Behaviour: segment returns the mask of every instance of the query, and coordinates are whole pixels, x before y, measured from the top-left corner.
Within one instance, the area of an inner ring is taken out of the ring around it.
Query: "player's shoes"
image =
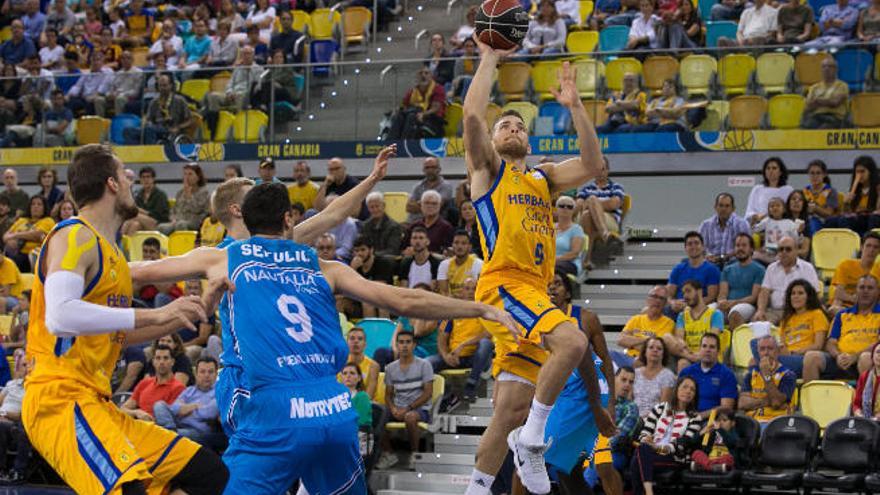
[[[511,431],[507,438],[508,445],[513,453],[515,466],[520,479],[527,490],[532,493],[540,495],[550,493],[551,487],[544,459],[544,453],[549,448],[550,443],[538,445],[526,445],[520,441],[520,434],[523,427],[521,426]]]

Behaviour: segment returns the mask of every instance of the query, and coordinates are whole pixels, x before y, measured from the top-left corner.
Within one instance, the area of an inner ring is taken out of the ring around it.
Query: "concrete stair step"
[[[488,426],[491,416],[461,415],[450,415],[448,422],[448,433],[456,433],[459,428],[484,428]]]
[[[644,300],[631,298],[629,299],[605,298],[585,298],[584,301],[586,307],[596,312],[603,310],[631,309],[635,308],[637,310],[641,308],[644,304]]]
[[[666,281],[672,267],[664,269],[622,268],[609,268],[593,270],[589,273],[588,284],[592,281],[603,280],[635,280]]]
[[[389,476],[387,488],[390,490],[405,491],[414,491],[418,493],[431,493],[460,494],[464,493],[469,482],[469,475],[412,472],[400,473],[394,473]]]
[[[682,257],[679,253],[660,254],[654,253],[627,253],[616,258],[611,265],[628,266],[656,265],[663,266],[667,266],[671,267],[681,261]]]
[[[480,440],[480,435],[450,434],[438,434],[434,436],[434,449],[435,453],[455,454],[475,454]]]
[[[468,475],[472,472],[474,463],[474,454],[454,454],[432,453],[415,453],[414,458],[413,467],[416,472],[430,473],[457,474]]]
[[[651,286],[646,284],[642,285],[618,284],[598,284],[588,283],[581,285],[580,292],[581,298],[593,298],[606,297],[644,299]]]

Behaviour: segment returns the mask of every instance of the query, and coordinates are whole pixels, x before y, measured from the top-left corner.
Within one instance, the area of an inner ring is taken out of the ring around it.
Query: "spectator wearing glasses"
[[[757,310],[751,321],[768,321],[774,324],[778,323],[781,318],[784,307],[784,295],[791,282],[798,279],[804,279],[818,291],[819,284],[815,269],[812,264],[798,257],[796,240],[787,236],[778,241],[778,259],[769,265],[765,273],[758,299]]]
[[[674,338],[675,322],[663,314],[663,310],[667,302],[667,287],[662,285],[656,285],[649,292],[645,302],[645,308],[643,312],[630,318],[624,327],[617,342],[618,346],[624,348],[624,352],[616,351],[611,352],[612,358],[618,366],[627,366],[636,367],[636,361],[643,352],[645,344],[651,338],[661,339],[668,343],[667,347],[675,345]],[[638,361],[638,367],[647,364],[643,361]]]
[[[556,230],[556,261],[555,272],[576,276],[582,271],[581,257],[583,248],[585,243],[584,232],[581,226],[573,221],[574,211],[576,207],[575,200],[568,196],[561,196],[556,203],[556,213],[557,217]]]

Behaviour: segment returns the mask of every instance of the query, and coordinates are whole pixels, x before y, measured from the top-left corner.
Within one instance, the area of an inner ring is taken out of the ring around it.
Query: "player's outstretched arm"
[[[320,212],[293,228],[293,240],[302,244],[311,244],[322,234],[334,228],[345,220],[351,212],[358,208],[373,188],[377,184],[386,176],[388,163],[390,159],[396,156],[397,146],[393,144],[382,149],[374,162],[374,166],[370,175],[349,191],[338,198]]]
[[[498,61],[513,51],[498,51],[479,41],[475,35],[474,37],[481,54],[477,68],[464,100],[463,109],[463,139],[466,155],[466,163],[471,172],[484,171],[494,171],[500,164],[500,158],[495,151],[492,145],[487,131],[485,118],[491,92],[495,79],[495,72]]]
[[[210,247],[200,247],[178,256],[174,256],[154,261],[129,262],[129,265],[133,283],[138,285],[165,283],[175,283],[182,280],[208,277],[208,272],[210,268],[226,259],[224,250]]]
[[[576,188],[597,176],[602,165],[602,155],[601,148],[595,128],[582,104],[576,84],[576,71],[568,62],[564,62],[558,73],[560,86],[558,90],[551,90],[557,101],[570,110],[574,127],[578,136],[580,154],[578,158],[570,159],[557,164],[547,164],[539,166],[549,176],[553,194]]]
[[[417,318],[428,319],[482,318],[504,324],[513,334],[518,335],[519,331],[511,316],[503,310],[479,303],[450,298],[426,291],[407,289],[366,280],[353,269],[341,263],[320,261],[321,269],[335,293],[342,293],[352,298],[390,311],[396,314]]]

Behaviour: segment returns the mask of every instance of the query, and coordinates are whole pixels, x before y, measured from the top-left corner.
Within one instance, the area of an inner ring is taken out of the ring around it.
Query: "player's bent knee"
[[[228,469],[219,456],[209,449],[201,447],[178,475],[171,480],[172,489],[179,489],[190,495],[217,495],[223,492],[229,477]]]
[[[552,353],[569,353],[579,357],[586,351],[587,345],[587,340],[585,335],[575,325],[567,321],[558,325],[550,332],[544,335],[544,343]]]

